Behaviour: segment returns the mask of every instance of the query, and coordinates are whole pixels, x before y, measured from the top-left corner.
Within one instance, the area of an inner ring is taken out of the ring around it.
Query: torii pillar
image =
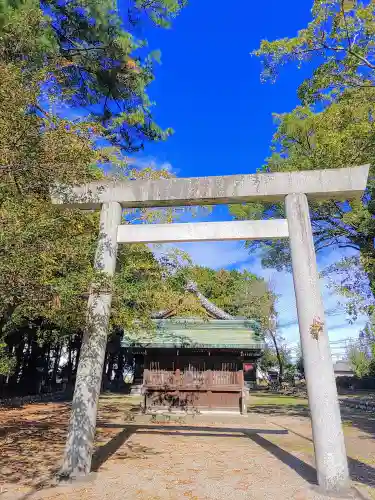
[[[54,203],[88,209],[101,209],[101,230],[103,237],[99,242],[95,265],[110,276],[115,272],[117,243],[206,241],[290,238],[293,272],[298,318],[311,416],[318,482],[321,489],[328,493],[345,491],[350,483],[337,392],[320,288],[307,198],[348,200],[361,197],[366,187],[369,165],[359,167],[266,174],[236,175],[219,177],[175,178],[152,181],[102,181],[72,188],[69,196],[58,193],[52,197]],[[62,474],[69,477],[88,473],[90,469],[97,409],[106,344],[112,292],[108,291],[90,295],[88,310],[88,327],[83,339]],[[215,223],[159,224],[128,226],[120,226],[122,208],[134,208],[247,203],[255,201],[276,202],[285,201],[287,220],[250,221]]]
[[[109,283],[104,290],[92,290],[88,299],[87,322],[82,342],[78,366],[70,420],[62,467],[59,473],[61,479],[70,479],[85,475],[90,472],[96,425],[98,402],[101,386],[104,361],[107,343],[108,328],[111,309],[112,295]],[[103,204],[101,209],[99,238],[95,258],[94,268],[110,277],[114,276],[117,254],[117,228],[121,224],[122,208],[118,202],[108,202]]]
[[[349,485],[349,476],[346,452],[335,378],[332,364],[332,360],[326,326],[324,318],[324,308],[321,292],[308,204],[306,194],[288,194],[285,200],[286,213],[288,222],[294,285],[301,342],[312,426],[315,455],[315,461],[319,486],[325,491],[336,491],[345,490]]]

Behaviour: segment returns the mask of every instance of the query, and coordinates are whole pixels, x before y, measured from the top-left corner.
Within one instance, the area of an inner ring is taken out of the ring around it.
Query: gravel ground
[[[184,423],[152,424],[143,417],[130,424],[123,421],[119,414],[112,413],[107,403],[103,408],[101,422],[106,418],[105,434],[98,433],[100,439],[94,461],[95,472],[87,482],[38,490],[41,482],[22,484],[22,479],[10,485],[5,479],[0,495],[1,500],[129,500],[171,500],[188,499],[205,500],[276,499],[311,500],[329,500],[330,497],[319,495],[314,489],[315,474],[309,421],[305,416],[269,415],[252,413],[247,417],[199,416]],[[355,461],[365,466],[363,478],[359,478],[358,486],[369,486],[373,478],[367,474],[375,469],[368,463],[361,463],[357,456]],[[373,436],[362,432],[361,438],[365,438],[368,456],[375,458],[375,448]],[[355,436],[357,429],[350,427],[349,446],[357,440],[357,446],[362,445]],[[349,498],[363,498],[353,490]],[[108,429],[109,418],[114,426]],[[49,411],[47,404],[42,415]],[[44,450],[38,449],[42,459]]]

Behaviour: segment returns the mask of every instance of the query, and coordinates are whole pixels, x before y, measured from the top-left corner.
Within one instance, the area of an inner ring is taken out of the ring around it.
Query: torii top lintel
[[[254,174],[185,178],[175,178],[155,180],[144,180],[126,181],[113,179],[103,180],[80,186],[65,188],[59,187],[52,195],[53,203],[78,207],[84,209],[95,209],[107,202],[118,202],[125,208],[179,206],[229,204],[235,204],[253,201],[282,201],[286,195],[293,193],[305,193],[309,199],[351,199],[361,196],[366,188],[369,169],[369,165],[335,169],[301,171],[277,173],[260,173]]]

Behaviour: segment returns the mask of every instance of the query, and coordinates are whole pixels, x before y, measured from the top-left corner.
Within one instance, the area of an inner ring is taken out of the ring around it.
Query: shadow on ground
[[[249,413],[259,414],[269,416],[310,417],[308,405],[308,401],[300,398],[294,398],[291,396],[284,397],[280,394],[264,393],[262,394],[256,394],[252,395],[251,403],[248,409]],[[369,435],[362,439],[375,438],[375,416],[373,413],[343,406],[340,407],[343,422],[348,424]],[[266,404],[263,403],[266,399]]]
[[[309,417],[309,410],[307,405],[301,404],[286,404],[281,405],[273,404],[261,405],[253,404],[248,409],[248,413],[252,413],[264,415],[269,416],[271,415],[276,416],[286,416]]]
[[[355,409],[345,407],[341,407],[341,413],[343,422],[349,424],[354,427],[361,431],[369,435],[361,437],[361,439],[368,439],[370,438],[375,439],[375,415],[371,412],[367,412]]]
[[[159,453],[157,449],[153,449],[132,443],[130,439],[134,433],[143,434],[157,433],[175,436],[188,436],[195,440],[200,437],[212,437],[214,441],[219,437],[234,437],[240,439],[249,439],[289,467],[311,484],[316,484],[316,472],[314,467],[295,455],[293,450],[286,451],[288,434],[293,434],[311,443],[311,439],[294,431],[292,424],[278,429],[245,429],[241,427],[212,427],[165,424],[122,424],[124,414],[130,406],[123,396],[103,400],[99,409],[96,445],[96,449],[93,457],[92,470],[97,471],[104,468],[109,460],[143,459]],[[35,405],[22,409],[7,412],[0,417],[1,433],[0,482],[27,486],[35,490],[48,486],[58,469],[63,453],[70,410],[69,405],[60,403],[48,407]],[[251,405],[250,411],[271,417],[278,415],[308,417],[307,405],[301,404],[294,405],[289,404]],[[375,487],[375,468],[356,459],[349,458],[350,473],[354,480],[365,485]],[[370,414],[344,409],[343,415],[351,424],[375,436],[373,418]],[[23,498],[29,498],[31,492]]]
[[[281,448],[267,439],[260,435],[254,434],[256,435],[248,435],[249,438],[255,443],[260,446],[266,451],[270,453],[274,456],[279,460],[292,469],[304,479],[308,482],[313,485],[317,485],[317,478],[316,469],[312,466],[289,452]]]
[[[96,472],[110,459],[113,457],[117,459],[138,458],[144,458],[148,455],[153,454],[159,454],[155,450],[127,442],[133,434],[145,434],[156,433],[173,436],[204,437],[226,437],[245,438],[256,433],[275,434],[288,434],[287,430],[270,430],[256,429],[249,431],[239,428],[207,427],[167,425],[140,425],[130,424],[126,427],[119,424],[107,424],[111,428],[120,428],[124,427],[115,437],[102,446],[97,449],[93,456],[92,470]],[[126,449],[119,454],[118,450],[126,444]]]
[[[63,454],[65,444],[70,413],[70,404],[64,403],[38,403],[16,408],[10,408],[0,414],[0,484],[21,486],[34,491],[50,485],[59,469]],[[112,420],[121,418],[124,412],[133,405],[127,398],[119,397],[103,398],[99,409],[96,438],[96,446],[100,448],[103,443],[111,442],[118,432],[118,428],[110,428],[105,425]]]
[[[249,429],[237,428],[188,426],[162,425],[130,425],[126,427],[112,440],[97,450],[93,460],[94,465],[93,470],[97,471],[105,462],[111,458],[133,433],[141,434],[158,433],[165,435],[179,436],[204,437],[225,437],[248,438],[253,442],[261,447],[266,451],[270,453],[283,463],[292,469],[310,484],[317,485],[316,469],[312,466],[279,446],[265,437],[268,435],[286,435],[291,433],[301,438],[311,442],[312,440],[285,427],[281,430],[259,429]],[[371,487],[375,487],[375,468],[360,461],[348,457],[351,478],[355,481]],[[123,458],[130,458],[126,454]],[[140,450],[142,456],[144,451]],[[154,450],[150,451],[155,454]],[[116,427],[123,427],[119,425]]]
[[[252,396],[252,403],[249,408],[249,413],[259,414],[270,417],[309,417],[308,401],[299,398],[285,397],[275,394],[266,393]],[[375,417],[372,413],[341,406],[340,409],[344,425],[355,428],[362,432],[366,433],[366,436],[358,436],[358,439],[375,439]],[[348,461],[351,478],[356,481],[371,487],[375,487],[375,468],[368,464],[354,458],[348,457]],[[293,459],[290,461],[286,454],[276,449],[274,443],[266,443],[262,437],[258,443],[285,463],[289,461],[288,465],[292,468],[297,465],[301,476],[311,477],[311,471],[309,466],[299,464]],[[289,432],[312,443],[312,439],[293,430],[291,426],[285,426],[281,425],[277,422],[278,425]],[[258,400],[260,404],[256,404]]]
[[[371,487],[375,487],[375,468],[361,461],[348,456],[348,464],[349,468],[350,476],[352,480],[357,482]],[[277,424],[289,433],[299,437],[311,443],[313,442],[312,439],[304,435],[294,431],[292,428],[278,424]],[[272,450],[274,445],[272,442],[270,447],[266,442],[265,449],[270,448],[267,450],[277,456]],[[306,468],[304,466],[301,476],[304,477],[303,473],[306,472]],[[286,463],[282,458],[283,454],[280,454],[280,460]],[[288,464],[291,468],[295,468],[292,465]],[[316,471],[314,467],[313,469],[316,476]],[[304,461],[303,465],[307,465]]]

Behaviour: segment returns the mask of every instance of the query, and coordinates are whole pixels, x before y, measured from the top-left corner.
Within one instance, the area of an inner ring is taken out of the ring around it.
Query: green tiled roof
[[[175,318],[171,319],[154,320],[155,326],[155,331],[137,333],[135,335],[125,332],[122,344],[123,347],[139,346],[150,347],[180,347],[203,348],[207,347],[214,348],[257,349],[257,350],[265,348],[264,338],[259,325],[256,321],[241,319],[219,320],[206,320],[190,318]]]

